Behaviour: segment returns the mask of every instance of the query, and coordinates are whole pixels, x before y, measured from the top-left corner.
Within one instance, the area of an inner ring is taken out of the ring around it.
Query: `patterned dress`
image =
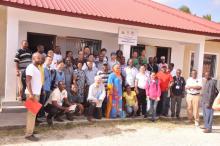
[[[86,76],[84,71],[82,70],[76,69],[74,73],[75,76],[77,77],[76,82],[76,83],[78,87],[78,96],[80,100],[80,101],[78,102],[83,103],[85,99],[85,89],[84,91],[86,82]]]
[[[106,118],[116,118],[118,116],[122,118],[124,115],[123,116],[122,103],[122,81],[121,77],[116,76],[116,74],[115,73],[111,73],[109,76],[108,81],[108,98],[107,105]]]

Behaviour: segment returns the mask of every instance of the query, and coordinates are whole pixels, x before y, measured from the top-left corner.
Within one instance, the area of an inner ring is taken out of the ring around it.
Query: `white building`
[[[2,71],[0,81],[0,92],[5,101],[16,101],[16,77],[13,59],[16,51],[19,47],[22,40],[28,40],[32,50],[39,43],[45,45],[46,49],[52,49],[53,46],[60,45],[63,56],[67,50],[71,50],[76,54],[79,49],[85,45],[89,45],[96,51],[101,48],[107,48],[108,54],[118,49],[122,49],[126,58],[129,58],[132,49],[146,49],[146,57],[153,56],[158,56],[165,55],[168,62],[175,62],[175,68],[179,68],[183,70],[183,75],[188,78],[191,64],[193,68],[197,69],[201,78],[203,70],[212,69],[214,79],[220,79],[219,59],[220,47],[220,25],[216,23],[199,18],[151,1],[145,0],[112,0],[108,1],[104,0],[71,0],[67,1],[43,0],[30,1],[22,0],[18,1],[8,0],[0,0],[0,30],[1,34],[0,39],[0,46],[2,62],[0,64]],[[123,45],[118,45],[118,35],[119,29],[137,32],[137,46],[132,46],[128,43]]]

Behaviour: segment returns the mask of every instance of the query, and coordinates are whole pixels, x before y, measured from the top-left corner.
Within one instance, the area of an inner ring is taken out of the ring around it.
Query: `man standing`
[[[101,119],[102,115],[102,109],[101,111],[102,103],[103,101],[106,96],[105,88],[103,84],[102,83],[102,78],[100,76],[96,76],[94,79],[95,81],[91,86],[90,84],[89,90],[88,97],[87,99],[89,103],[89,108],[87,120],[88,119],[91,123],[94,112],[95,108],[97,112],[95,114],[97,119]]]
[[[154,63],[154,58],[153,57],[149,57],[149,62],[147,66],[147,70],[151,73],[153,72],[157,73],[158,71],[158,65]]]
[[[130,59],[133,59],[134,67],[138,69],[139,67],[138,56],[138,52],[136,51],[135,50],[132,54],[132,58]]]
[[[202,82],[201,80],[197,78],[197,71],[195,70],[194,69],[191,73],[191,77],[187,80],[186,85],[187,95],[186,99],[187,103],[187,108],[188,118],[189,122],[192,122],[194,115],[195,122],[195,126],[199,126],[199,109],[200,95],[201,97],[200,92],[202,88]]]
[[[169,71],[172,76],[172,77],[176,76],[176,69],[174,67],[174,63],[170,63],[168,67],[169,67]]]
[[[168,68],[168,65],[167,65],[165,56],[161,56],[160,61],[161,59],[161,63],[159,65],[159,71],[163,66],[167,66],[165,67]]]
[[[64,74],[65,78],[65,82],[66,88],[68,94],[68,96],[71,90],[71,86],[73,82],[73,78],[74,74],[73,66],[71,60],[70,56],[69,58],[68,56],[65,60]]]
[[[161,71],[157,73],[156,77],[160,80],[161,94],[160,101],[158,103],[157,110],[157,114],[158,116],[162,114],[163,116],[167,117],[168,115],[168,113],[170,105],[170,98],[168,96],[168,91],[170,88],[172,84],[173,80],[173,79],[169,72],[167,72],[167,66],[162,66]]]
[[[99,71],[101,71],[104,63],[105,63],[104,59],[104,55],[101,53],[100,52],[98,61],[95,62],[96,66]]]
[[[108,89],[107,86],[108,82],[108,78],[110,74],[108,67],[108,63],[106,62],[103,64],[102,71],[100,71],[96,74],[102,78],[102,81],[105,87],[106,92],[106,94]],[[106,97],[103,102],[102,105],[102,111],[103,117],[106,112],[107,101],[107,97]]]
[[[128,61],[127,67],[125,69],[126,76],[125,79],[126,83],[125,84],[130,86],[132,91],[134,91],[135,83],[135,79],[138,72],[138,71],[133,65],[133,61],[134,60],[130,59]]]
[[[181,70],[179,69],[177,69],[176,74],[177,75],[173,77],[174,83],[173,81],[173,85],[171,89],[172,93],[171,94],[171,117],[175,117],[175,115],[178,120],[180,118],[180,114],[182,98],[184,97],[185,86],[186,82],[185,84],[185,80],[181,75]]]
[[[60,46],[55,46],[54,50],[52,51],[54,51],[53,62],[56,66],[57,62],[61,61],[63,59],[61,53],[61,52],[60,48],[61,50]]]
[[[28,65],[28,66],[26,70],[26,81],[27,87],[25,91],[26,95],[27,93],[27,98],[31,99],[32,100],[39,100],[39,97],[41,93],[42,86],[41,73],[39,69],[38,70],[38,66],[41,62],[41,54],[39,53],[34,53],[32,59],[32,64]],[[38,138],[34,136],[33,131],[34,133],[35,123],[36,115],[29,111],[27,113],[27,117],[26,134],[26,139],[32,141],[36,141],[40,140]]]
[[[203,111],[204,127],[204,133],[211,133],[212,131],[213,114],[214,110],[213,111],[212,106],[216,97],[217,97],[217,90],[215,81],[211,79],[210,74],[211,73],[207,72],[205,74],[205,82],[203,86],[202,97],[202,105]]]
[[[24,93],[26,88],[26,84],[25,77],[26,79],[25,70],[30,63],[31,65],[32,59],[32,55],[31,50],[28,49],[28,42],[25,40],[23,40],[21,44],[21,48],[17,50],[14,60],[16,67],[16,73],[18,80],[18,88],[19,98],[20,98],[25,101],[26,97]]]

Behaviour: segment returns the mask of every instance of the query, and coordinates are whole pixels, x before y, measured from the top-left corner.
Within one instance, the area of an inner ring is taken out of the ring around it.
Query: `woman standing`
[[[120,66],[119,64],[115,64],[113,67],[113,72],[109,75],[108,82],[108,94],[107,105],[106,118],[116,118],[117,116],[121,117],[125,116],[122,114],[124,113],[122,109],[122,79],[120,70]]]
[[[154,72],[152,72],[150,80],[147,81],[146,88],[146,94],[149,99],[150,99],[150,109],[152,113],[152,119],[151,119],[154,123],[156,116],[156,112],[157,104],[160,99],[161,93],[160,85],[160,81],[156,78],[156,73]]]
[[[79,99],[79,103],[83,103],[85,100],[85,91],[86,77],[85,72],[82,70],[83,62],[79,62],[81,61],[77,62],[77,68],[74,73],[74,77],[73,82],[76,86],[77,84],[78,90],[78,96],[80,100]]]

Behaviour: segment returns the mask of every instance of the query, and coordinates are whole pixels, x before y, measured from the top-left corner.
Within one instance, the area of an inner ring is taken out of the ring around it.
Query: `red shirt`
[[[170,73],[166,72],[168,73],[165,73],[161,71],[157,73],[156,77],[160,80],[160,84],[161,90],[162,92],[167,91],[170,84],[171,81],[172,83],[173,79],[173,78]]]

